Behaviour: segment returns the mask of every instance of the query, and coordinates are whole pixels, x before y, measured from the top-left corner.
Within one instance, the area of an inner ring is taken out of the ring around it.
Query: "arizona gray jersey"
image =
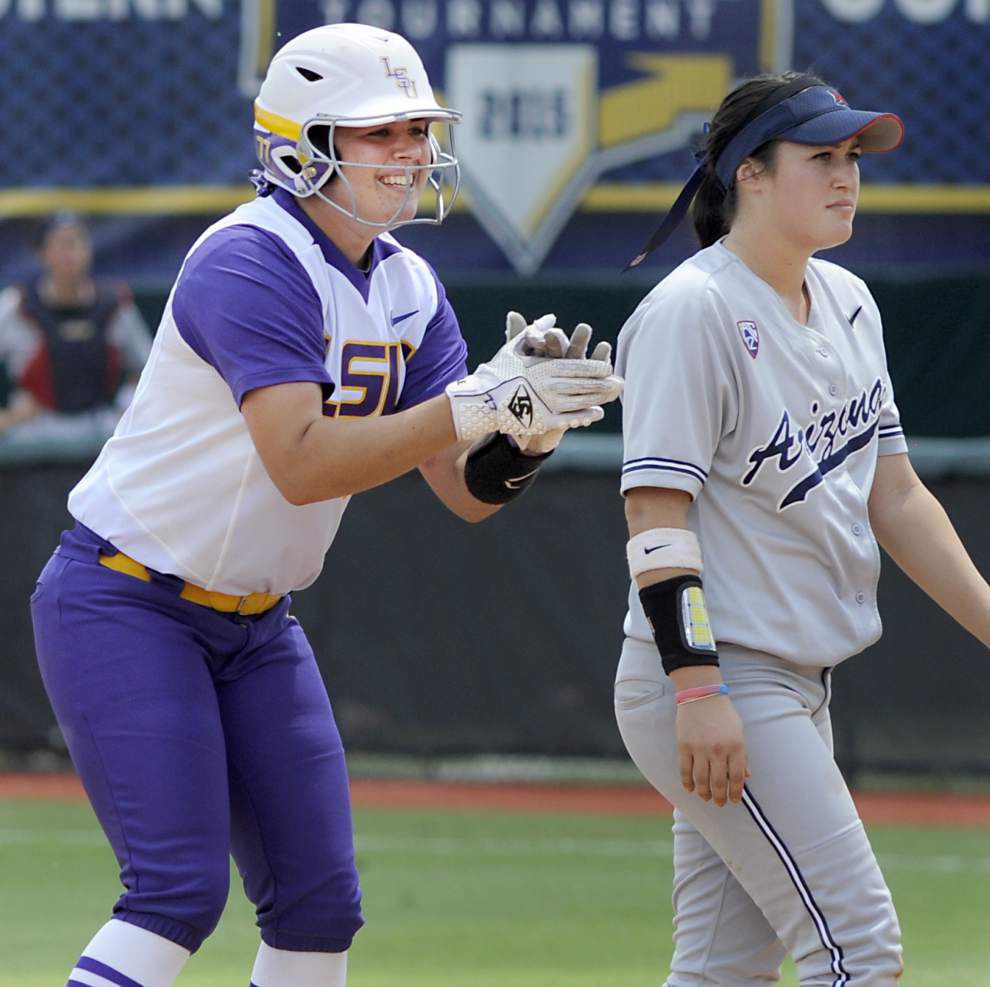
[[[683,262],[646,297],[620,332],[616,371],[624,377],[622,492],[642,486],[683,489],[693,497],[688,523],[701,542],[707,605],[716,639],[767,652],[799,664],[832,665],[874,643],[882,631],[875,598],[881,557],[869,523],[867,505],[878,455],[904,453],[906,448],[886,364],[879,312],[864,282],[836,265],[813,258],[805,276],[811,302],[808,325],[798,324],[775,291],[719,242]],[[633,582],[625,630],[629,637],[653,640]]]

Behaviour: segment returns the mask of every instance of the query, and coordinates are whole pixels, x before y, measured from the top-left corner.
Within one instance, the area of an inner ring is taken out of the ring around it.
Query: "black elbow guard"
[[[678,668],[689,666],[715,666],[719,664],[715,641],[712,633],[705,603],[702,582],[698,575],[682,575],[639,589],[639,596],[646,616],[653,630],[663,669],[668,675]]]
[[[496,433],[469,453],[465,466],[464,475],[467,489],[477,500],[491,504],[504,504],[520,496],[533,483],[542,463],[552,453],[536,456],[526,455],[513,445],[504,433]]]

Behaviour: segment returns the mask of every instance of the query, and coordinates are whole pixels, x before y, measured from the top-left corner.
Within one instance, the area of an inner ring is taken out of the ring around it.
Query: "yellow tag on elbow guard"
[[[681,607],[682,629],[687,645],[695,650],[716,653],[716,647],[710,624],[702,587],[697,585],[687,586],[682,592],[680,601]]]

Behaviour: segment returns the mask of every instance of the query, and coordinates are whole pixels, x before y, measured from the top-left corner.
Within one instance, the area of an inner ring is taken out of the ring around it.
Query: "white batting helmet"
[[[303,198],[314,194],[352,218],[382,229],[402,225],[395,220],[405,207],[404,203],[389,222],[374,223],[358,215],[355,206],[350,212],[318,191],[334,173],[350,186],[339,166],[368,167],[337,159],[333,138],[335,127],[366,127],[406,120],[423,119],[446,124],[447,138],[443,145],[431,132],[432,163],[405,167],[408,173],[427,170],[438,197],[434,217],[406,221],[441,223],[459,189],[459,170],[449,125],[461,120],[462,113],[438,105],[420,57],[407,40],[392,32],[361,24],[333,24],[312,29],[290,40],[274,55],[254,105],[256,149],[267,180]]]

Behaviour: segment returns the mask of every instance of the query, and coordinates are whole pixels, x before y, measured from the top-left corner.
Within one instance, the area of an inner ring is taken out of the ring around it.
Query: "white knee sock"
[[[262,942],[258,952],[251,979],[251,987],[346,987],[347,953],[302,952],[274,949]]]
[[[68,987],[117,987],[123,982],[131,982],[141,987],[171,987],[191,954],[188,950],[163,937],[126,922],[112,919],[99,931],[85,948],[68,981]]]

